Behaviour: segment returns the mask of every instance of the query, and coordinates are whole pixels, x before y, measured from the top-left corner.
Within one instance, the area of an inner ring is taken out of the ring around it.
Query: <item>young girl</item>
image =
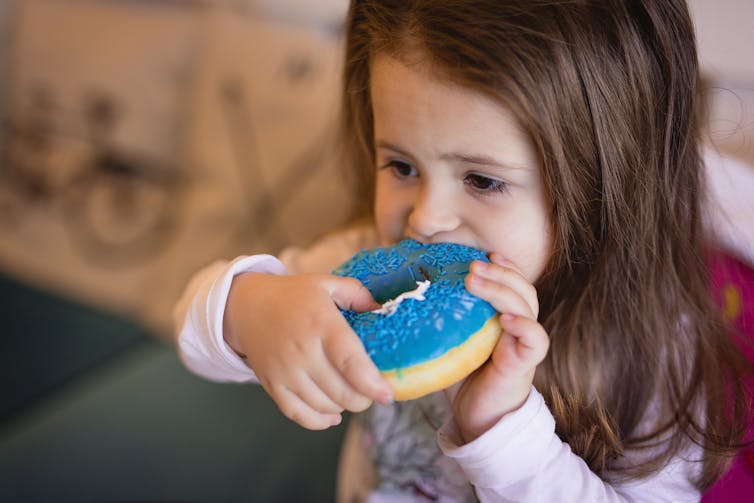
[[[322,429],[340,423],[343,410],[357,412],[345,439],[338,491],[339,501],[533,501],[694,500],[720,473],[748,418],[738,379],[746,369],[711,304],[705,267],[701,201],[704,188],[695,105],[698,75],[692,23],[682,0],[572,1],[353,0],[348,17],[344,89],[344,130],[372,224],[332,235],[308,251],[287,250],[279,260],[269,256],[243,257],[208,267],[194,278],[176,309],[179,349],[188,368],[212,380],[259,381],[284,414],[306,428]],[[375,301],[358,281],[326,274],[361,248],[392,244],[408,236],[423,242],[455,242],[488,250],[492,264],[474,263],[466,282],[468,290],[491,303],[501,314],[502,338],[487,363],[457,386],[413,402],[391,403],[391,392],[337,308],[374,309]]]

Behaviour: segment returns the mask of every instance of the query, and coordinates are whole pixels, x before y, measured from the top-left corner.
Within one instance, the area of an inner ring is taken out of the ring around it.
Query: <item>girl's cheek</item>
[[[400,193],[397,194],[392,191],[378,188],[375,204],[375,221],[380,239],[383,243],[390,244],[397,242],[404,237],[406,223],[410,209],[410,205],[408,201],[403,200]]]
[[[395,239],[395,225],[387,210],[384,206],[375,206],[375,221],[380,241],[382,245],[390,245]]]
[[[392,245],[404,238],[404,227],[399,220],[392,215],[386,218],[377,226],[381,241],[386,245]]]

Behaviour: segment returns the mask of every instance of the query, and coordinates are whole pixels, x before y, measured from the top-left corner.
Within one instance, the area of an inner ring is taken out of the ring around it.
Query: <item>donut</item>
[[[369,356],[393,388],[395,401],[414,399],[445,388],[463,379],[487,360],[499,338],[501,329],[496,311],[489,303],[473,295],[465,289],[464,280],[472,260],[489,261],[482,250],[451,243],[423,244],[409,238],[393,246],[360,251],[333,272],[337,275],[359,279],[382,307],[376,311],[360,313],[348,310],[341,311],[363,344]]]

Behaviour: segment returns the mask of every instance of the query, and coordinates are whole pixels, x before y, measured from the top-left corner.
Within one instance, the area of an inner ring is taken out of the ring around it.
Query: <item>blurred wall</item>
[[[6,116],[6,108],[7,96],[6,87],[3,83],[8,82],[9,76],[9,52],[11,33],[11,2],[0,2],[0,131],[2,131],[4,120]],[[0,151],[3,147],[3,139],[4,135],[0,133]]]
[[[276,251],[285,244],[304,244],[344,221],[348,200],[334,146],[342,39],[340,28],[348,0],[0,0],[0,261],[1,272],[93,305],[132,316],[162,335],[170,332],[170,308],[192,272],[213,259],[263,251]],[[754,3],[750,0],[690,1],[697,26],[702,67],[710,85],[710,134],[721,149],[754,163]]]
[[[690,0],[689,3],[696,26],[701,68],[710,85],[709,94],[710,111],[709,126],[711,140],[722,150],[754,165],[754,29],[754,3],[750,0],[721,0],[713,2],[706,0]]]
[[[164,335],[170,328],[170,308],[191,273],[213,259],[247,253],[278,250],[284,244],[305,244],[345,220],[347,200],[334,150],[343,2],[324,2],[322,12],[283,2],[18,0],[13,5],[2,3],[12,15],[7,56],[8,78],[1,81],[6,108],[0,155],[0,271],[103,308],[131,315]]]
[[[751,86],[754,82],[754,35],[753,31],[754,11],[754,3],[750,0],[689,0],[689,5],[695,22],[698,42],[700,63],[707,73],[718,77],[722,80],[730,83]]]

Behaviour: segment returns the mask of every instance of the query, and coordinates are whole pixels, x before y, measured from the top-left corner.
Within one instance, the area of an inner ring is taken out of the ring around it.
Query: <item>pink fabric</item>
[[[710,256],[709,262],[713,289],[716,299],[731,322],[735,333],[740,334],[739,345],[749,359],[754,363],[754,271],[739,261],[727,255],[717,253]],[[738,454],[728,472],[703,495],[702,503],[710,503],[740,501],[750,501],[754,494],[754,446],[749,446]],[[749,426],[748,440],[754,440],[754,423]],[[749,382],[748,388],[754,400],[754,382]]]

